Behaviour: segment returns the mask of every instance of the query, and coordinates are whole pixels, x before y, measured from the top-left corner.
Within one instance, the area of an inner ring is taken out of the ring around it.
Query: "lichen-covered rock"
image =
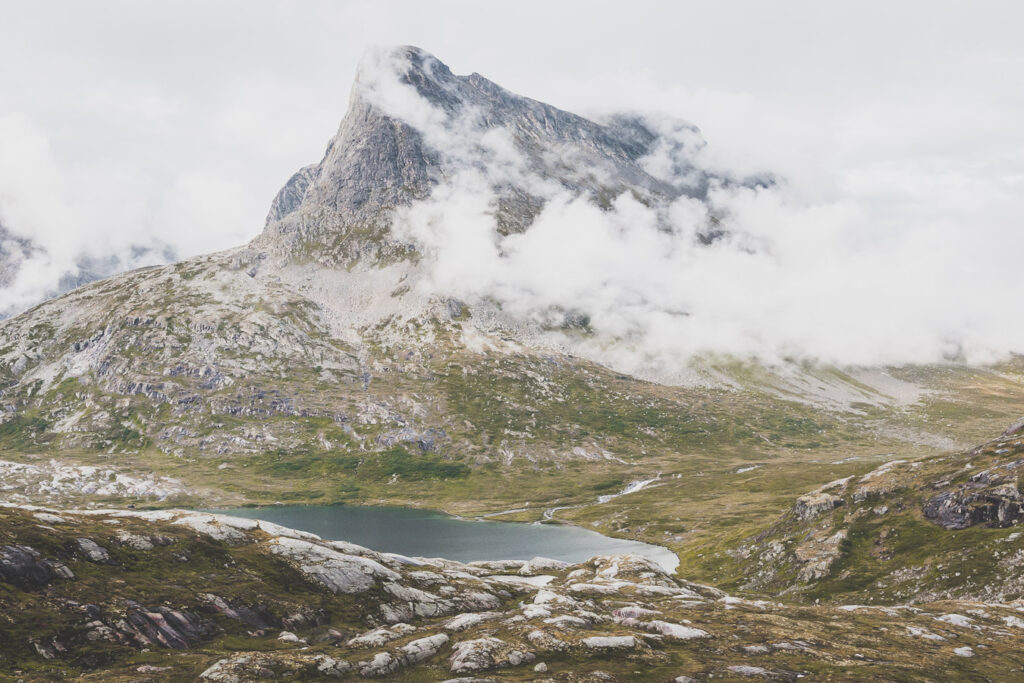
[[[380,647],[393,640],[400,637],[403,634],[395,629],[378,628],[367,632],[352,638],[347,641],[347,646],[362,648]]]
[[[628,650],[637,648],[640,643],[634,636],[628,635],[622,636],[595,636],[582,639],[581,643],[585,648],[593,650]]]
[[[635,606],[628,606],[613,610],[613,617],[620,619],[642,619],[648,617],[660,615],[662,611]]]
[[[843,542],[847,538],[848,532],[845,528],[823,537],[823,533],[815,534],[795,549],[794,556],[801,564],[798,574],[798,579],[805,582],[815,581],[823,578],[829,574],[832,566],[841,556]]]
[[[91,539],[87,538],[78,538],[76,542],[78,548],[86,557],[91,562],[99,564],[117,564],[116,560],[112,558],[107,550]]]
[[[218,661],[200,674],[201,680],[217,683],[248,683],[255,680],[280,678],[285,677],[306,680],[317,680],[342,677],[352,669],[351,665],[346,661],[325,655],[304,655],[288,653],[240,653]]]
[[[392,599],[380,606],[380,613],[383,620],[387,623],[394,623],[400,621],[408,621],[414,618],[441,616],[457,611],[457,606],[453,601],[423,590],[396,583],[388,582],[383,585],[385,591]]]
[[[535,656],[532,652],[521,650],[496,637],[486,637],[477,639],[464,641],[455,644],[449,659],[450,670],[454,673],[463,673],[515,666],[534,661]]]
[[[151,538],[146,536],[135,534],[125,531],[121,531],[116,534],[117,541],[124,546],[134,549],[146,551],[153,550],[156,546]]]
[[[649,632],[659,634],[668,638],[682,641],[710,637],[709,633],[701,629],[674,623],[659,620],[645,621],[628,617],[615,620],[621,625],[632,628],[642,629]]]
[[[991,527],[1006,527],[1014,525],[1024,519],[1024,501],[1015,483],[1005,483],[980,490],[970,484],[945,491],[927,500],[923,507],[924,516],[946,529],[954,530],[961,529],[980,524]]]
[[[33,515],[37,520],[46,524],[67,524],[68,520],[65,518],[58,515],[46,512],[38,512]]]
[[[798,518],[805,520],[813,518],[824,512],[830,511],[842,505],[844,501],[840,496],[825,492],[820,491],[804,495],[798,498],[794,507],[794,511]]]
[[[464,630],[489,620],[495,619],[503,615],[498,612],[483,612],[479,613],[464,613],[456,616],[445,622],[443,626],[446,630],[455,632]]]
[[[316,543],[287,537],[276,537],[266,544],[271,554],[281,557],[298,568],[303,574],[335,593],[358,593],[365,592],[376,586],[381,580],[396,581],[402,577],[396,572],[369,558],[347,555]]]
[[[449,642],[449,637],[445,634],[437,634],[414,640],[400,648],[401,660],[405,666],[410,666],[430,658],[434,656],[437,652]]]
[[[251,541],[250,537],[242,531],[239,527],[254,529],[258,528],[258,523],[252,520],[242,520],[238,518],[231,518],[226,516],[201,513],[193,513],[176,518],[172,523],[178,525],[185,526],[214,539],[238,545],[244,544]]]
[[[535,557],[522,565],[519,570],[518,573],[524,576],[531,576],[553,571],[557,572],[569,566],[568,562],[541,557]]]
[[[357,665],[360,675],[367,678],[385,676],[398,670],[402,663],[394,656],[390,653],[386,652],[382,652],[374,655],[371,660],[357,663]]]

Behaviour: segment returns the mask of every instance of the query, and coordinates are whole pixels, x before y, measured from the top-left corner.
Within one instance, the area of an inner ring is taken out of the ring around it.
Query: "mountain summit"
[[[475,190],[488,192],[499,235],[524,231],[544,206],[556,196],[586,197],[602,207],[626,192],[649,204],[671,201],[681,196],[704,197],[712,177],[692,164],[691,157],[703,145],[696,127],[677,121],[651,121],[636,115],[613,115],[600,123],[512,93],[478,74],[458,76],[434,56],[418,48],[407,46],[372,52],[362,61],[351,95],[349,109],[322,160],[295,173],[273,201],[265,230],[254,246],[290,256],[301,255],[327,263],[349,264],[360,257],[388,258],[409,250],[408,241],[397,238],[391,229],[396,209],[426,198],[440,186],[476,176]],[[663,163],[651,163],[657,155]]]

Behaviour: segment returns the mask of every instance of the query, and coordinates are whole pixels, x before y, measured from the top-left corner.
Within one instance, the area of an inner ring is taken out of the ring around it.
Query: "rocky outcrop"
[[[254,680],[280,678],[297,678],[301,680],[318,680],[340,678],[348,674],[353,667],[348,662],[324,654],[308,655],[289,653],[261,653],[253,652],[238,654],[219,660],[200,674],[200,680],[221,683],[246,683]]]
[[[12,584],[23,587],[38,587],[45,586],[57,577],[68,579],[75,578],[69,569],[60,563],[41,559],[41,554],[33,548],[24,545],[16,546],[7,545],[0,547],[0,580]]]
[[[840,557],[842,544],[847,538],[848,533],[845,529],[841,529],[831,534],[824,533],[816,535],[802,543],[795,549],[794,554],[800,565],[797,577],[800,581],[809,582],[818,580],[828,576],[832,566]]]
[[[434,657],[449,641],[449,637],[444,634],[436,634],[430,636],[419,638],[402,646],[394,653],[384,652],[376,654],[371,660],[360,662],[356,665],[361,675],[365,677],[376,677],[385,676],[401,669],[410,667]]]
[[[813,518],[824,512],[830,511],[842,505],[844,500],[839,496],[822,491],[818,491],[799,497],[794,507],[794,511],[799,518],[805,520]]]
[[[381,585],[381,581],[396,581],[401,578],[398,573],[369,558],[347,555],[320,544],[289,538],[274,538],[268,545],[270,552],[283,558],[294,565],[304,575],[335,593],[362,593]]]
[[[210,635],[212,631],[211,627],[194,614],[183,610],[177,610],[161,606],[154,609],[150,609],[130,602],[126,618],[116,622],[117,629],[120,633],[131,636],[140,646],[162,646],[174,649],[183,649],[200,642]]]
[[[532,652],[520,650],[498,638],[491,637],[469,640],[457,643],[453,648],[449,661],[451,673],[469,673],[517,666],[534,661],[536,657]]]
[[[76,541],[77,549],[91,562],[99,564],[118,564],[118,562],[112,558],[107,550],[91,539],[87,538],[78,538]]]
[[[940,493],[928,499],[923,506],[924,516],[944,528],[952,530],[978,525],[999,528],[1014,526],[1024,519],[1024,502],[1016,482],[1016,476],[1012,476],[1012,481],[1005,481],[1004,477],[985,472],[971,478],[967,484]]]

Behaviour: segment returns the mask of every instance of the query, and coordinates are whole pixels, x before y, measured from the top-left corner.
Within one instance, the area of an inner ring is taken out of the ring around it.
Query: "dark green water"
[[[632,541],[607,537],[585,529],[565,525],[513,523],[463,520],[437,512],[397,507],[331,506],[272,506],[209,511],[240,517],[260,519],[316,534],[325,539],[349,541],[378,551],[425,557],[441,557],[464,562],[477,560],[520,559],[526,560],[539,556],[573,562],[583,561],[597,555],[634,553],[653,559],[671,572],[679,564],[676,556],[663,547]]]

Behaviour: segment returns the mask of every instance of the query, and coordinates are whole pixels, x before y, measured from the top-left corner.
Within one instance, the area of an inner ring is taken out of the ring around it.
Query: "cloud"
[[[504,7],[450,0],[439,5],[396,1],[283,3],[272,1],[129,3],[5,3],[0,9],[0,62],[18,67],[0,70],[0,211],[8,227],[45,245],[50,255],[20,287],[40,293],[81,253],[131,255],[130,244],[168,245],[181,257],[242,243],[259,232],[272,196],[294,170],[318,158],[345,105],[357,61],[368,43],[423,45],[461,73],[477,71],[508,88],[576,112],[601,114],[624,106],[683,117],[699,125],[708,144],[698,154],[703,167],[739,176],[768,170],[786,182],[770,191],[717,190],[713,210],[727,216],[734,237],[708,248],[692,243],[705,208],[682,201],[656,217],[673,235],[650,230],[650,216],[625,200],[598,217],[571,198],[547,192],[548,209],[523,239],[498,239],[482,194],[496,170],[462,174],[409,217],[408,230],[440,254],[434,284],[440,291],[471,284],[513,306],[546,316],[552,303],[596,310],[592,324],[608,334],[637,334],[637,354],[690,354],[706,348],[771,356],[795,353],[848,362],[927,360],[959,354],[983,360],[1021,349],[1021,330],[1013,315],[1023,290],[1015,275],[1024,219],[1024,115],[1024,44],[1018,38],[1024,6],[1016,2],[950,3],[699,2],[636,2],[625,12],[615,5],[525,1]],[[487,143],[513,176],[519,163],[498,132]],[[675,174],[668,147],[647,161],[654,174]],[[544,261],[547,247],[580,256],[573,268]]]
[[[663,206],[651,206],[623,193],[605,210],[585,196],[574,196],[555,184],[537,185],[528,160],[518,155],[504,130],[482,128],[471,110],[449,117],[387,73],[403,65],[373,71],[373,91],[390,93],[375,100],[386,112],[418,128],[445,159],[447,179],[430,197],[400,212],[395,229],[429,252],[427,289],[471,301],[493,300],[509,313],[557,327],[567,311],[586,320],[593,335],[589,342],[628,366],[684,362],[701,354],[728,354],[773,362],[788,358],[857,365],[892,364],[954,360],[989,362],[1024,349],[1024,325],[1006,317],[1022,293],[1014,266],[1024,239],[1013,227],[1023,216],[1015,182],[979,183],[952,168],[939,174],[910,160],[862,169],[844,176],[831,197],[784,181],[766,188],[713,184],[706,201],[683,197]],[[693,169],[723,168],[723,162],[688,127],[657,116],[649,121],[665,137],[641,165],[676,184],[692,183]],[[501,236],[495,219],[496,187],[509,183],[530,184],[547,202],[526,232]],[[711,216],[721,218],[728,235],[708,246],[700,237]]]

